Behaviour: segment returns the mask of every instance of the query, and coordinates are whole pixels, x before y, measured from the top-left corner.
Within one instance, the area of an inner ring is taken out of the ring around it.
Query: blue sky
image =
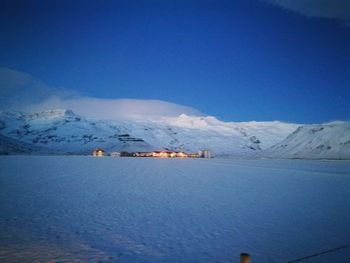
[[[343,1],[333,1],[331,14],[326,1],[321,1],[324,5],[305,6],[298,1],[249,0],[153,1],[23,1],[14,0],[0,2],[0,66],[27,73],[52,86],[63,87],[91,97],[114,98],[158,99],[190,106],[226,121],[277,120],[304,123],[315,123],[339,119],[350,120],[350,100],[350,6]]]

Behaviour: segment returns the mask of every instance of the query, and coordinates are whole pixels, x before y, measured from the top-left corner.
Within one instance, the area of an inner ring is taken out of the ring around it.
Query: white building
[[[110,155],[112,157],[120,157],[121,155],[121,153],[119,152],[111,152]]]
[[[212,158],[212,155],[210,150],[202,150],[198,152],[198,156],[202,158]]]

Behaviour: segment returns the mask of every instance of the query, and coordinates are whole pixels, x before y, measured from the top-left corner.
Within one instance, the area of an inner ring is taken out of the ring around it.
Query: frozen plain
[[[54,262],[239,262],[239,253],[250,252],[252,263],[285,262],[321,251],[350,244],[350,161],[263,160],[201,159],[105,158],[70,156],[2,156],[0,162],[0,262],[45,262],[50,260]],[[350,262],[350,248],[301,262]]]

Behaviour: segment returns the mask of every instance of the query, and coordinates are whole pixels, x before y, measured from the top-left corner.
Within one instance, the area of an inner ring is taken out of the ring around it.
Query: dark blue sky
[[[220,119],[233,121],[264,120],[279,120],[303,123],[321,122],[339,119],[350,120],[350,27],[342,20],[308,17],[259,0],[164,1],[35,1],[1,0],[0,5],[0,66],[26,72],[50,85],[76,90],[86,95],[101,98],[132,98],[165,100],[194,107],[207,114],[216,116]]]

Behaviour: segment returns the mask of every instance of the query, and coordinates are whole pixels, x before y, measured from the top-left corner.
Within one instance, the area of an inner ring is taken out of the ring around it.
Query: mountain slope
[[[217,155],[233,155],[237,156],[248,155],[256,151],[267,148],[282,140],[298,127],[298,125],[278,122],[250,122],[246,123],[222,122],[213,117],[190,116],[183,114],[177,117],[165,117],[159,118],[154,121],[147,120],[121,121],[115,120],[111,121],[86,118],[75,114],[69,110],[52,110],[31,114],[27,114],[19,112],[0,112],[0,133],[15,140],[65,153],[88,154],[94,147],[101,147],[109,151],[147,151],[161,149],[181,150],[193,152],[203,149],[210,149]]]
[[[115,148],[119,150],[130,150],[128,146],[132,143],[134,147],[140,149],[147,146],[143,141],[128,135],[128,131],[122,123],[115,125],[108,122],[88,120],[76,115],[71,110],[52,110],[33,114],[27,114],[16,112],[4,112],[0,113],[0,123],[2,123],[2,128],[0,132],[4,135],[33,145],[45,147],[59,152],[66,153],[85,154],[90,153],[93,148],[98,147],[104,147],[108,150]]]
[[[54,152],[47,149],[23,142],[4,136],[0,134],[0,155],[24,154],[54,154]]]
[[[309,125],[301,126],[284,140],[261,153],[261,156],[275,158],[290,158],[323,159],[350,159],[350,122],[331,122],[331,123],[315,125]]]
[[[182,114],[176,117],[172,116],[163,116],[154,119],[136,120],[106,120],[87,118],[77,115],[70,110],[50,110],[41,112],[28,114],[16,111],[0,112],[0,144],[2,153],[15,153],[19,152],[28,153],[53,152],[63,154],[90,154],[92,149],[100,147],[108,152],[115,151],[147,151],[167,149],[194,152],[204,149],[210,149],[217,156],[286,158],[329,159],[350,159],[350,122],[337,122],[315,125],[301,125],[278,122],[223,122],[214,117],[192,116]]]

